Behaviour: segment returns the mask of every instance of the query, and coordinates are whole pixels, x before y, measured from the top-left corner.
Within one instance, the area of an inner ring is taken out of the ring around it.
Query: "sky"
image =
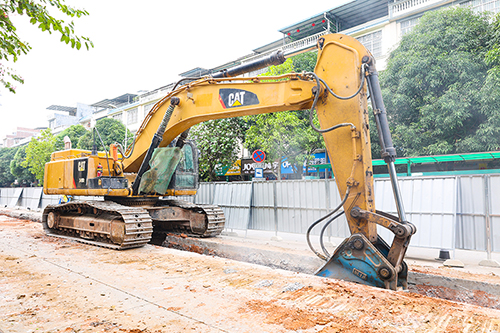
[[[347,0],[317,0],[312,2],[255,0],[242,2],[222,0],[205,1],[125,0],[67,0],[66,3],[88,11],[90,15],[79,18],[65,18],[65,22],[74,21],[76,35],[88,37],[93,41],[95,47],[87,51],[83,46],[79,51],[60,41],[60,34],[43,32],[29,22],[28,17],[18,16],[11,17],[17,28],[17,35],[32,47],[28,54],[20,56],[16,63],[4,63],[25,79],[24,85],[15,82],[16,94],[0,87],[0,140],[20,127],[48,127],[48,116],[54,112],[45,109],[51,105],[76,107],[77,103],[93,104],[104,99],[110,99],[126,93],[136,94],[140,91],[153,90],[178,80],[178,74],[197,67],[212,68],[248,54],[254,49],[283,37],[278,30],[350,1]],[[50,9],[56,15],[57,11]]]

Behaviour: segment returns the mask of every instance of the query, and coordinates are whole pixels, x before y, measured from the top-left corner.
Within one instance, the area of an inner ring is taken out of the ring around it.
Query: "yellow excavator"
[[[394,290],[407,288],[407,267],[403,259],[415,228],[406,218],[394,165],[396,154],[391,138],[374,59],[368,50],[354,38],[339,34],[331,34],[319,38],[317,45],[318,55],[314,72],[295,73],[272,77],[240,77],[245,73],[284,62],[284,57],[279,51],[261,60],[200,78],[188,78],[178,83],[173,90],[153,107],[137,132],[132,144],[125,150],[118,144],[98,152],[99,134],[94,131],[94,146],[91,151],[72,149],[54,152],[45,167],[44,193],[56,195],[97,196],[104,200],[75,201],[46,207],[43,214],[43,225],[48,234],[76,239],[86,243],[117,249],[139,247],[149,242],[154,233],[178,231],[194,236],[209,237],[219,235],[224,227],[224,214],[218,206],[194,204],[179,200],[167,200],[163,198],[195,194],[198,186],[197,149],[187,138],[189,127],[208,120],[284,111],[311,109],[310,125],[323,135],[342,202],[336,209],[312,224],[310,229],[323,221],[327,224],[344,212],[352,234],[330,255],[322,244],[323,254],[314,249],[307,234],[310,248],[327,263],[317,271],[317,275],[338,278]],[[375,209],[368,113],[368,92],[373,110],[382,149],[382,155],[388,166],[398,213],[397,217]],[[377,224],[395,233],[390,247],[377,233]],[[314,124],[315,114],[319,120],[319,126]]]

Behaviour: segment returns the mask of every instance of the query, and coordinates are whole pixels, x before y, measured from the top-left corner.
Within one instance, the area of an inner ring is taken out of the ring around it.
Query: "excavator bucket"
[[[387,244],[378,236],[377,242],[373,244],[362,234],[354,234],[346,239],[338,246],[336,250],[323,267],[320,268],[315,274],[319,276],[344,280],[377,287],[395,290],[407,290],[407,265],[403,262],[401,266],[401,272],[398,273],[386,257],[389,251]]]

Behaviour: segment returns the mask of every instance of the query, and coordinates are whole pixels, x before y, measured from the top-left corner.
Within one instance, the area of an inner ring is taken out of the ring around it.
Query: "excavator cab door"
[[[188,190],[197,190],[199,186],[199,172],[198,174],[199,156],[198,150],[193,141],[186,140],[184,145],[182,149],[183,154],[181,159],[173,175],[170,183],[167,189],[172,189],[176,191]]]

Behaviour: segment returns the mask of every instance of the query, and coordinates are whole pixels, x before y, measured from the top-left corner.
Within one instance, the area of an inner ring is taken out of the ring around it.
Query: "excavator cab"
[[[173,192],[172,195],[194,195],[199,186],[199,152],[194,142],[190,140],[187,140],[182,149],[182,156],[172,177],[168,187],[168,193]]]

